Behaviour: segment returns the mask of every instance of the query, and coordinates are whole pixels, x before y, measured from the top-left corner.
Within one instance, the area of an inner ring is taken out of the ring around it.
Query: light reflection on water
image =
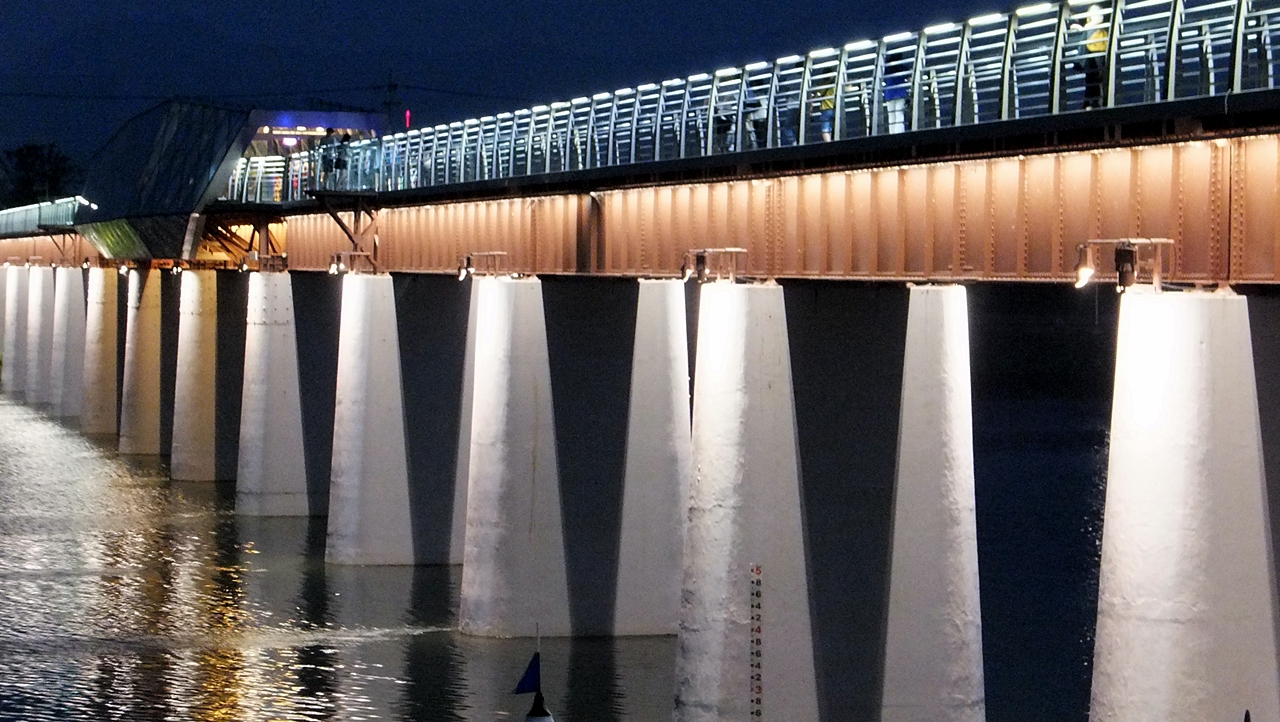
[[[522,719],[530,700],[509,694],[532,652],[532,640],[495,640],[464,636],[453,631],[460,572],[458,567],[338,567],[323,564],[324,520],[237,518],[233,511],[234,485],[171,482],[157,463],[120,457],[25,407],[0,396],[0,720],[484,720]],[[549,705],[559,720],[670,720],[674,637],[543,641],[543,676]]]

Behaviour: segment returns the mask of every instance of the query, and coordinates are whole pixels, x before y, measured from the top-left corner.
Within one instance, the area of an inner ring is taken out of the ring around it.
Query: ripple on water
[[[232,485],[169,482],[165,468],[154,460],[125,458],[30,409],[0,397],[0,720],[470,720],[521,719],[529,700],[509,695],[531,652],[531,641],[466,637],[453,631],[460,573],[457,567],[327,567],[323,562],[324,520],[236,518]],[[544,677],[549,703],[560,720],[670,720],[674,638],[543,640]]]

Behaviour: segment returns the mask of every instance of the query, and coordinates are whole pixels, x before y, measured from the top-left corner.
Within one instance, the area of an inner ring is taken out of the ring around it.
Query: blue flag
[[[535,652],[523,676],[520,680],[513,693],[518,695],[531,693],[540,692],[540,654]]]

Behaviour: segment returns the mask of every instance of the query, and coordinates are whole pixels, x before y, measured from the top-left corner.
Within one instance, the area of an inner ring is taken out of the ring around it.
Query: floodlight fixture
[[[1138,282],[1138,276],[1145,268],[1149,271],[1152,285],[1156,292],[1162,292],[1163,247],[1173,245],[1175,240],[1166,238],[1117,238],[1113,239],[1091,239],[1077,246],[1076,288],[1084,288],[1096,274],[1096,249],[1104,246],[1113,247],[1113,258],[1117,276],[1116,291],[1121,293]]]

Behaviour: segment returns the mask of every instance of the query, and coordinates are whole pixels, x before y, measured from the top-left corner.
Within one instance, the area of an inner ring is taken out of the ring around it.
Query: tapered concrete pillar
[[[121,398],[119,452],[123,454],[160,455],[161,292],[160,271],[146,269],[130,269],[128,279],[128,311],[126,329],[124,372]]]
[[[1246,708],[1255,720],[1280,719],[1280,676],[1277,669],[1276,590],[1271,564],[1258,409],[1246,299],[1230,293],[1153,293],[1135,289],[1125,295],[1120,310],[1090,717],[1096,722],[1176,722],[1212,719],[1243,719]]]
[[[882,718],[886,722],[983,722],[985,713],[974,488],[972,413],[966,292],[960,285],[911,288],[905,350],[886,642]]]
[[[683,595],[677,659],[675,719],[679,722],[723,720],[816,720],[818,710],[788,341],[782,287],[775,285],[750,285],[716,282],[701,287],[693,425],[693,456],[696,472],[691,494],[685,545]]]
[[[237,483],[236,511],[241,514],[253,516],[305,516],[310,514],[304,453],[297,351],[291,281],[288,273],[254,273],[250,275]]]
[[[533,636],[537,624],[545,636],[562,636],[572,633],[569,605],[555,443],[550,374],[541,283],[536,279],[476,278],[475,338],[467,517],[459,623],[465,633],[489,636]]]
[[[693,469],[689,398],[689,367],[683,282],[640,280],[637,305],[626,452],[626,461],[614,626],[614,635],[674,634],[678,631],[685,517]]]
[[[392,278],[388,275],[347,275],[343,278],[343,287],[326,557],[328,562],[352,564],[414,564],[409,498],[398,339]]]
[[[86,323],[85,289],[83,271],[77,267],[59,267],[55,274],[55,295],[53,329],[53,341],[50,385],[53,414],[59,417],[72,418],[81,416],[84,396],[83,382]]]
[[[15,400],[21,400],[25,398],[27,353],[28,283],[30,271],[26,266],[14,265],[6,269],[5,330],[2,365],[0,369],[0,383],[7,394]]]
[[[216,437],[217,309],[217,285],[216,272],[211,270],[188,270],[181,274],[178,341],[174,401],[173,435],[170,468],[171,477],[176,480],[211,481],[216,479]]]
[[[114,268],[90,268],[89,273],[83,373],[83,406],[80,421],[82,433],[91,434],[117,434],[117,409],[117,353],[118,277]]]
[[[51,386],[51,368],[54,330],[54,268],[45,266],[31,266],[28,281],[27,330],[27,345],[25,400],[28,404],[48,404],[52,401]]]
[[[6,289],[8,278],[8,267],[0,267],[0,353],[2,353],[4,348],[4,341],[6,329],[6,317],[7,295]]]

